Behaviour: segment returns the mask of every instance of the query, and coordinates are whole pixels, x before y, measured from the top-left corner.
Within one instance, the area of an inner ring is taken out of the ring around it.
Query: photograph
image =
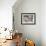
[[[21,24],[25,24],[25,25],[29,24],[34,25],[32,24],[36,24],[36,14],[34,13],[21,13]]]

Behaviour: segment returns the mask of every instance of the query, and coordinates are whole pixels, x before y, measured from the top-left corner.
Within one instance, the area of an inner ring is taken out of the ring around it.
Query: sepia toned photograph
[[[36,24],[36,14],[34,13],[22,13],[21,16],[21,24],[32,24],[30,25]]]

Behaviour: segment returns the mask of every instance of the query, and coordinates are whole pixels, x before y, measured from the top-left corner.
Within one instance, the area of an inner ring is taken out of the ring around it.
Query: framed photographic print
[[[36,24],[36,13],[21,13],[21,24],[26,25],[32,25]]]

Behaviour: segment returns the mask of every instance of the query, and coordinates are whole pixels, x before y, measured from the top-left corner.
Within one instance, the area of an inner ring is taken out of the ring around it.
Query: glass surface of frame
[[[32,25],[36,24],[36,13],[21,13],[21,24],[26,25]]]

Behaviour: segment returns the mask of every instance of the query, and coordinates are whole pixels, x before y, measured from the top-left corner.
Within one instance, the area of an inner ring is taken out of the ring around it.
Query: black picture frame
[[[24,25],[35,25],[36,23],[36,13],[21,13],[21,24]]]

